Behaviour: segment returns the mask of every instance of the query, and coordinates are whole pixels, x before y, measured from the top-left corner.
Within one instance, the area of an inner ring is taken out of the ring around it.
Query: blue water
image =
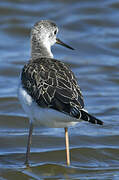
[[[116,0],[94,0],[76,1],[57,0],[53,1],[49,0],[43,1],[23,0],[25,1],[15,0],[1,1],[0,2],[0,179],[4,180],[8,179],[13,180],[19,179],[25,180],[38,179],[92,179],[119,180],[119,56],[119,2]],[[28,131],[28,120],[18,101],[17,94],[19,75],[23,66],[30,58],[30,31],[33,24],[42,19],[49,19],[55,21],[59,28],[59,32],[58,37],[62,40],[76,49],[75,51],[71,51],[60,46],[56,45],[52,48],[54,57],[61,60],[70,66],[77,78],[83,93],[85,105],[88,111],[105,122],[103,126],[94,125],[84,122],[79,123],[76,127],[69,128],[71,157],[71,166],[67,168],[65,161],[65,151],[64,130],[48,128],[36,127],[33,134],[33,140],[30,159],[31,165],[30,169],[25,167],[24,162]]]

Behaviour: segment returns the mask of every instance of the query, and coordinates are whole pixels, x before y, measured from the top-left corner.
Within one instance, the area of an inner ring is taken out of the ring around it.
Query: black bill
[[[64,43],[59,39],[57,37],[56,42],[56,43],[68,48],[72,50],[74,50],[74,48],[70,47],[70,46]]]

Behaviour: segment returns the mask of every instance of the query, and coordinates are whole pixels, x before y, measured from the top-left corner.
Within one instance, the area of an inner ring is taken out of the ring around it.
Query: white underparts
[[[30,120],[33,121],[34,124],[37,124],[49,127],[60,128],[62,128],[75,125],[76,124],[79,122],[77,119],[67,115],[61,112],[54,110],[50,108],[42,108],[37,105],[33,100],[31,96],[29,95],[25,89],[23,89],[21,85],[20,85],[18,93],[18,96],[21,103],[25,112],[26,112]]]

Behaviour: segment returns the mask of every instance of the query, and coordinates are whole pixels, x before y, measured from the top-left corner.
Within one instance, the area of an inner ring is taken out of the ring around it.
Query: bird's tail
[[[89,113],[84,110],[82,108],[80,111],[80,119],[85,120],[83,121],[87,121],[91,123],[96,124],[103,125],[103,121],[100,120],[89,114],[87,114]]]

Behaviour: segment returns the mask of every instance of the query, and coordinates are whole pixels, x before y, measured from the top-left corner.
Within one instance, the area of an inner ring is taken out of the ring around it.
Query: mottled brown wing
[[[83,98],[79,87],[77,83],[77,81],[74,75],[70,69],[63,63],[54,59],[46,58],[41,58],[32,62],[32,61],[25,65],[23,69],[21,78],[23,86],[32,97],[37,104],[42,107],[46,107],[55,109],[62,112],[72,115],[73,111],[75,116],[78,111],[74,113],[74,109],[82,109],[84,106]],[[79,116],[79,115],[80,114],[76,115]]]

